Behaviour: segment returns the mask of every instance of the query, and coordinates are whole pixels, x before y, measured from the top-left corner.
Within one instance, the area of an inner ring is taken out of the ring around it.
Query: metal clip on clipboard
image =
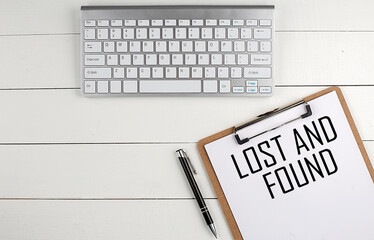
[[[237,141],[239,145],[241,145],[247,142],[251,139],[261,135],[270,131],[272,131],[276,129],[294,121],[308,117],[312,115],[312,111],[310,106],[306,101],[302,100],[300,101],[282,108],[277,108],[272,111],[260,115],[255,119],[240,125],[234,127],[235,138]],[[300,116],[290,120],[284,123],[272,128],[268,130],[266,130],[257,134],[256,135],[241,139],[237,132],[245,128],[261,121],[288,110],[303,104],[305,104],[306,112]]]

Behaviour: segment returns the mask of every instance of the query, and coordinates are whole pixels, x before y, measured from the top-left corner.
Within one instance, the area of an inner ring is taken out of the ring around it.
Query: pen
[[[180,149],[176,151],[179,160],[186,175],[188,181],[192,189],[194,195],[197,201],[200,208],[202,214],[207,224],[214,235],[217,238],[216,228],[215,230],[214,224],[208,209],[195,180],[193,176],[193,171],[196,175],[196,170],[194,169],[190,160],[186,153],[183,149]]]

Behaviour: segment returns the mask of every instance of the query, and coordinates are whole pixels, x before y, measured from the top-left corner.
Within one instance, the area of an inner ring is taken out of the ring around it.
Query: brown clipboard
[[[231,134],[235,133],[235,127],[231,127],[231,128],[224,130],[213,135],[203,139],[198,142],[197,147],[209,177],[226,219],[234,239],[243,239],[241,233],[224,194],[209,158],[205,149],[204,146],[209,143]],[[349,110],[340,88],[335,86],[321,91],[301,99],[307,102],[314,99],[331,92],[335,91],[339,99],[341,105],[343,109],[347,120],[353,133],[361,153],[371,177],[374,183],[374,172],[373,167],[364,146],[355,124]]]

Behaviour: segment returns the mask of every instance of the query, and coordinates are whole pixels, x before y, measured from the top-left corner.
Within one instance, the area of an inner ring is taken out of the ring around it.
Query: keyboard
[[[158,96],[163,95],[186,96],[271,96],[274,88],[274,60],[273,56],[274,46],[274,6],[114,6],[81,6],[81,84],[82,94],[87,97],[128,96]]]

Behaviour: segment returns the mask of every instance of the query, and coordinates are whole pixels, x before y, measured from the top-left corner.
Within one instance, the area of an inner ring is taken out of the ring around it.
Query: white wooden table
[[[223,0],[154,1],[98,0],[37,0],[33,1],[11,0],[2,0],[0,4],[0,227],[0,240],[36,239],[40,240],[71,239],[87,240],[98,239],[213,239],[200,214],[196,203],[174,152],[179,148],[186,148],[198,170],[197,180],[213,216],[220,239],[232,239],[231,234],[196,149],[196,142],[200,139],[238,123],[264,111],[300,98],[332,85],[340,86],[345,96],[370,157],[374,159],[374,63],[374,0],[315,0],[311,1],[293,0],[239,0],[230,2]],[[81,5],[141,4],[276,4],[276,84],[275,95],[270,98],[197,98],[177,97],[88,99],[81,96],[79,86],[79,18]]]

